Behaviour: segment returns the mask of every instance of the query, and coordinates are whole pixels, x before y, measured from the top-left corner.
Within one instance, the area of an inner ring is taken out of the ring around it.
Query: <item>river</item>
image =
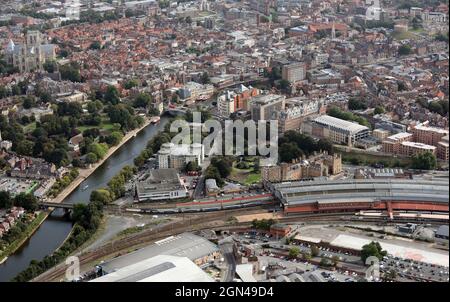
[[[40,260],[47,255],[52,253],[64,240],[71,231],[71,223],[61,219],[61,211],[54,211],[40,227],[36,232],[15,254],[10,256],[4,264],[0,265],[0,282],[8,281],[17,275],[18,273],[27,268],[31,260]],[[122,146],[99,167],[77,188],[62,202],[67,203],[88,203],[91,191],[101,187],[105,187],[108,181],[126,165],[132,165],[134,159],[145,147],[147,143],[159,130],[163,130],[164,126],[169,120],[165,117],[161,117],[161,122],[157,125],[149,125],[138,133],[136,137],[132,138]],[[88,185],[87,189],[82,189]]]

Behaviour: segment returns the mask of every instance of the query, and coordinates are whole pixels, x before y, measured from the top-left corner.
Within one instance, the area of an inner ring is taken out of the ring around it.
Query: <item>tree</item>
[[[412,168],[414,169],[427,170],[431,170],[435,169],[437,165],[437,161],[436,156],[432,153],[428,151],[426,152],[420,153],[413,156],[412,161]]]
[[[377,258],[381,261],[383,257],[387,255],[387,251],[382,250],[380,243],[372,241],[372,242],[363,246],[361,252],[361,258],[364,264],[365,262],[366,264],[366,259],[372,256]]]
[[[94,43],[93,41],[89,47],[89,49],[96,50],[101,49],[101,47],[102,47],[100,42],[98,41],[94,41]]]
[[[151,102],[151,97],[149,94],[145,93],[142,93],[138,94],[133,103],[133,107],[137,107],[146,108]]]
[[[320,139],[319,140],[317,143],[317,149],[322,151],[326,151],[330,154],[334,153],[333,152],[333,145],[328,139],[324,138]]]
[[[328,259],[324,257],[322,257],[319,264],[322,267],[329,267],[330,265],[330,263]]]
[[[106,143],[109,145],[113,146],[117,145],[121,142],[123,138],[123,134],[120,132],[117,131],[113,132],[109,135],[106,138]]]
[[[367,104],[362,100],[361,99],[351,98],[348,103],[348,109],[353,110],[363,110],[367,109]]]
[[[61,148],[55,148],[50,154],[48,158],[48,161],[58,166],[62,166],[68,163],[68,155],[66,150]]]
[[[113,201],[113,197],[111,193],[108,189],[104,188],[100,189],[99,189],[92,191],[90,197],[90,201],[98,201],[104,204],[105,204],[109,203]]]
[[[16,147],[16,152],[21,155],[30,156],[34,155],[33,154],[34,143],[31,141],[27,140],[23,140],[19,142],[18,143]]]
[[[111,123],[119,123],[122,129],[127,130],[136,129],[142,122],[142,118],[138,116],[139,117],[134,117],[134,109],[128,105],[122,104],[116,104],[118,105],[110,106],[107,110]]]
[[[7,191],[0,191],[0,209],[7,209],[11,207],[12,207],[13,203],[13,200],[12,200],[9,192]]]
[[[232,160],[228,158],[224,157],[213,157],[211,161],[211,165],[215,166],[219,172],[222,178],[224,178],[228,177],[231,172],[232,168]]]
[[[98,158],[96,154],[92,152],[91,152],[86,155],[86,162],[90,164],[93,163],[94,163],[98,161]]]
[[[434,101],[429,103],[428,108],[431,112],[438,113],[442,115],[444,111],[442,105],[438,101]]]
[[[110,104],[115,105],[119,103],[120,101],[120,96],[119,92],[115,86],[108,86],[106,92],[104,96],[104,100],[107,102],[112,103]]]
[[[35,98],[31,96],[28,96],[23,99],[23,105],[24,109],[29,109],[36,106],[36,102]]]
[[[61,79],[64,80],[68,80],[74,82],[81,82],[81,77],[79,67],[75,64],[74,63],[70,64],[62,65],[59,69],[61,75]]]
[[[293,159],[295,159],[299,158],[302,154],[302,152],[295,143],[287,143],[280,145],[279,149],[280,161],[283,162],[292,162]]]
[[[403,45],[398,48],[398,54],[401,56],[408,55],[412,53],[412,49],[410,45]]]
[[[215,179],[218,186],[222,186],[224,183],[224,182],[219,171],[216,166],[211,165],[206,169],[205,174],[205,179]]]
[[[406,91],[407,89],[407,87],[405,83],[406,82],[400,81],[397,82],[397,87],[398,91]]]
[[[47,60],[43,65],[44,70],[49,73],[54,73],[57,69],[57,65],[55,61],[53,60]]]
[[[281,79],[279,82],[279,89],[285,91],[290,87],[290,82],[284,79]]]
[[[339,257],[337,255],[333,255],[335,256],[332,256],[332,262],[333,266],[337,266],[337,265],[339,261]]]
[[[198,164],[196,161],[192,161],[188,162],[185,166],[184,170],[187,172],[192,171],[196,171],[201,170],[201,166],[200,168]]]
[[[106,154],[108,150],[108,145],[104,143],[91,143],[87,148],[87,152],[90,153],[94,153],[97,157],[99,159],[103,158]]]
[[[138,84],[137,80],[131,79],[133,80],[130,80],[126,82],[125,82],[124,87],[126,90],[127,88],[127,90],[132,88],[138,86]]]
[[[37,210],[38,206],[36,197],[34,195],[25,193],[20,193],[14,197],[14,205],[18,207],[22,207],[26,210],[29,211],[33,211]]]
[[[374,113],[375,115],[384,113],[385,111],[384,107],[382,106],[379,106],[375,107]]]
[[[87,105],[87,109],[89,113],[96,113],[100,112],[103,108],[103,104],[99,101],[98,100],[90,102]]]
[[[300,251],[298,247],[293,247],[289,249],[289,258],[294,259],[296,259],[300,253]]]
[[[414,30],[416,30],[422,28],[423,28],[423,24],[421,23],[423,23],[422,19],[420,15],[415,16],[412,20],[412,26]]]
[[[317,246],[313,245],[310,249],[311,249],[311,256],[313,257],[317,257],[319,255],[320,251],[320,250]]]
[[[204,84],[209,84],[211,82],[209,76],[210,75],[206,72],[203,72],[202,76],[201,77],[201,83]]]

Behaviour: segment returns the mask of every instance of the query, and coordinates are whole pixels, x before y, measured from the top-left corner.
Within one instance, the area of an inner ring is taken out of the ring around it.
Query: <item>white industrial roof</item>
[[[165,255],[159,255],[119,269],[116,271],[95,279],[89,282],[213,282],[213,279],[190,260],[186,257],[182,257]]]
[[[216,245],[202,237],[189,233],[185,233],[174,236],[171,236],[148,246],[133,252],[113,259],[106,262],[101,265],[104,271],[108,272],[112,272],[135,263],[160,255],[171,255],[181,257],[186,257],[189,259],[194,260],[201,258],[219,250]]]
[[[243,282],[254,282],[258,281],[253,277],[253,265],[251,264],[241,264],[236,266],[236,272]]]
[[[361,131],[367,130],[368,128],[359,124],[351,122],[337,118],[327,115],[322,115],[313,120],[315,121],[315,122],[323,124],[350,132],[351,133],[357,133]]]
[[[383,250],[385,250],[390,254],[394,256],[399,257],[406,259],[412,259],[418,261],[445,266],[449,267],[449,259],[448,254],[442,253],[433,252],[428,250],[418,249],[418,248],[389,243],[379,240],[375,240],[379,242]],[[364,238],[358,237],[352,235],[340,234],[331,242],[331,245],[336,246],[354,249],[355,250],[361,250],[364,245],[368,244],[373,240],[368,238]]]

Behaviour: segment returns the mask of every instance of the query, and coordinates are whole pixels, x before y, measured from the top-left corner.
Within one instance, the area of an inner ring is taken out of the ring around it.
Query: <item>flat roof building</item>
[[[266,120],[277,119],[279,112],[285,109],[285,96],[281,95],[276,95],[270,94],[268,95],[260,95],[256,96],[251,99],[251,114],[252,120],[256,122],[260,120]]]
[[[191,233],[184,233],[177,235],[168,237],[158,241],[146,247],[140,249],[128,254],[112,259],[100,265],[104,274],[108,274],[123,268],[160,255],[181,257],[185,257],[197,265],[201,265],[220,256],[220,251],[216,244],[209,241],[204,238]]]
[[[145,201],[160,200],[166,200],[179,198],[183,198],[188,196],[188,192],[186,188],[180,178],[178,173],[176,169],[158,169],[154,170],[150,170],[150,175],[146,180],[137,182],[135,186],[135,190],[136,196],[139,202]]]
[[[322,115],[312,120],[312,122],[307,125],[303,126],[303,131],[317,137],[321,137],[330,139],[333,143],[351,145],[355,142],[361,139],[368,137],[370,133],[370,131],[368,127],[355,123],[340,119],[327,115]]]
[[[182,144],[164,143],[161,147],[157,154],[158,164],[159,169],[166,169],[171,168],[179,170],[182,170],[187,163],[191,162],[195,162],[199,165],[202,164],[205,156],[204,151],[204,146],[201,144]]]
[[[121,268],[117,270],[93,280],[90,282],[212,282],[214,281],[207,273],[203,271],[188,258],[184,257],[165,255],[159,255]]]

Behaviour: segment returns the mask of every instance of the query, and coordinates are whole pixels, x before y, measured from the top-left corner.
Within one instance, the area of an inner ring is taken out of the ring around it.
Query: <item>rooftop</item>
[[[175,236],[171,236],[162,240],[158,241],[153,244],[128,254],[113,259],[101,265],[102,269],[106,272],[112,272],[131,265],[156,256],[161,255],[175,256],[182,257],[186,257],[191,260],[195,260],[219,250],[216,245],[202,237],[189,233],[184,233]]]
[[[402,142],[402,145],[411,147],[423,149],[430,150],[435,150],[436,148],[437,147],[421,143],[415,142],[411,142],[405,141],[407,142]]]
[[[327,115],[322,115],[313,120],[315,121],[314,122],[326,125],[343,130],[348,131],[351,133],[356,133],[361,131],[368,130],[368,127],[355,123],[340,119]]]
[[[159,255],[121,268],[115,271],[91,281],[92,282],[213,282],[213,279],[204,272],[187,257],[183,257],[163,255]]]

